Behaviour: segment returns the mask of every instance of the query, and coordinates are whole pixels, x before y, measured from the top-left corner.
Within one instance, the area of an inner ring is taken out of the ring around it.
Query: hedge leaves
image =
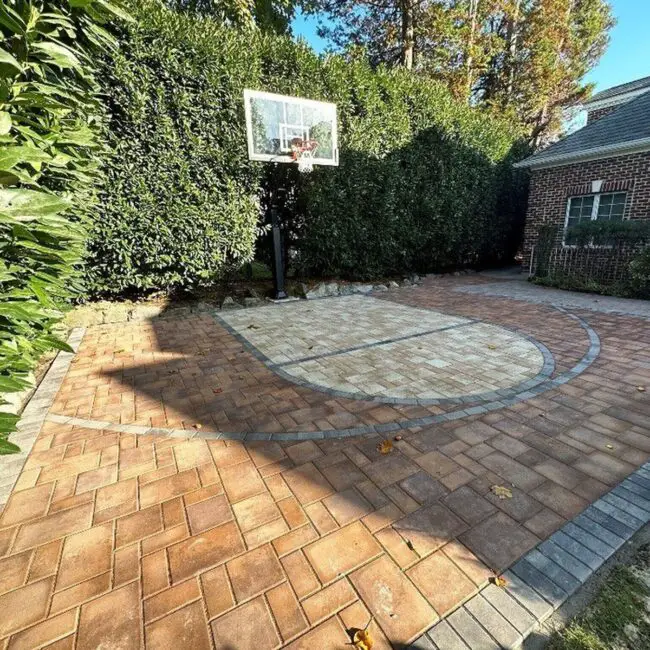
[[[78,271],[85,240],[84,223],[94,208],[98,174],[99,134],[103,110],[98,98],[92,57],[98,44],[105,46],[115,42],[97,24],[110,15],[110,5],[103,0],[88,0],[80,4],[61,0],[4,0],[0,6],[0,393],[17,392],[28,386],[29,372],[43,352],[52,348],[67,349],[67,345],[52,334],[52,329],[62,316],[61,310],[72,295],[79,292]],[[14,427],[18,417],[0,412],[0,454],[17,451],[17,447],[6,440]]]
[[[505,259],[512,255],[523,214],[520,181],[513,177],[508,158],[518,135],[510,125],[456,102],[443,87],[400,70],[373,69],[361,56],[320,58],[303,43],[250,30],[240,30],[191,14],[174,12],[155,0],[133,0],[130,7],[137,20],[121,34],[121,48],[102,70],[110,118],[108,137],[113,153],[108,160],[101,212],[92,228],[86,272],[91,295],[119,295],[165,289],[187,289],[214,282],[229,264],[240,264],[253,256],[266,187],[285,190],[285,229],[294,267],[307,274],[366,277]],[[332,101],[338,104],[341,139],[340,168],[320,168],[309,177],[298,177],[295,170],[248,162],[242,90],[248,87]]]

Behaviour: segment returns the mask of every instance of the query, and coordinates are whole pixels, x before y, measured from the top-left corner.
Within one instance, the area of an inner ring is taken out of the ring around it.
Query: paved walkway
[[[512,276],[506,276],[507,281],[503,281],[468,285],[463,284],[456,289],[460,292],[482,295],[506,297],[541,304],[550,304],[570,309],[587,310],[599,312],[638,316],[650,319],[650,301],[637,299],[621,298],[569,291],[536,285],[529,282],[524,279],[512,279]],[[486,274],[486,278],[494,276]]]
[[[350,647],[350,632],[369,623],[377,648],[403,648],[514,563],[633,472],[650,458],[650,401],[638,387],[650,382],[650,332],[644,319],[585,311],[572,313],[554,307],[487,295],[463,296],[454,290],[463,285],[485,286],[493,281],[479,278],[447,278],[379,297],[302,302],[294,313],[283,307],[96,327],[86,331],[0,521],[0,648],[214,648],[234,650]],[[296,345],[277,344],[283,330]],[[294,365],[303,368],[301,376],[285,374]],[[452,382],[458,376],[468,376],[462,388]],[[447,335],[466,331],[467,339]]]

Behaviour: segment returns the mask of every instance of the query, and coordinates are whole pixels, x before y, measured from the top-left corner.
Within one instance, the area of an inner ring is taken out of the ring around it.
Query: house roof
[[[614,111],[576,131],[545,149],[518,163],[514,166],[537,168],[563,165],[584,160],[604,158],[636,152],[650,150],[650,93],[644,93],[631,101],[622,105]]]
[[[602,102],[605,100],[611,100],[620,95],[626,95],[629,93],[634,93],[639,94],[644,91],[650,91],[650,76],[648,76],[637,80],[615,86],[597,93],[584,103],[585,108],[590,106],[590,105]]]

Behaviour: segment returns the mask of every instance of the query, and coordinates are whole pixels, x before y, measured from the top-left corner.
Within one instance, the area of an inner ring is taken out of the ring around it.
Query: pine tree
[[[583,82],[586,73],[594,67],[604,52],[608,42],[608,33],[614,22],[608,0],[308,0],[306,10],[324,17],[320,32],[336,48],[343,49],[352,45],[365,47],[372,61],[377,64],[402,65],[443,82],[460,98],[472,104],[510,115],[521,123],[534,146],[540,146],[555,138],[561,130],[564,112],[584,100],[592,89]]]

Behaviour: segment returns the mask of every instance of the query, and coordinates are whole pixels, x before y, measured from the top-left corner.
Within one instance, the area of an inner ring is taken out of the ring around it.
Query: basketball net
[[[291,141],[291,150],[293,160],[297,162],[299,172],[306,173],[313,171],[314,164],[313,162],[314,154],[318,146],[318,142],[315,140],[305,140],[298,138]]]

